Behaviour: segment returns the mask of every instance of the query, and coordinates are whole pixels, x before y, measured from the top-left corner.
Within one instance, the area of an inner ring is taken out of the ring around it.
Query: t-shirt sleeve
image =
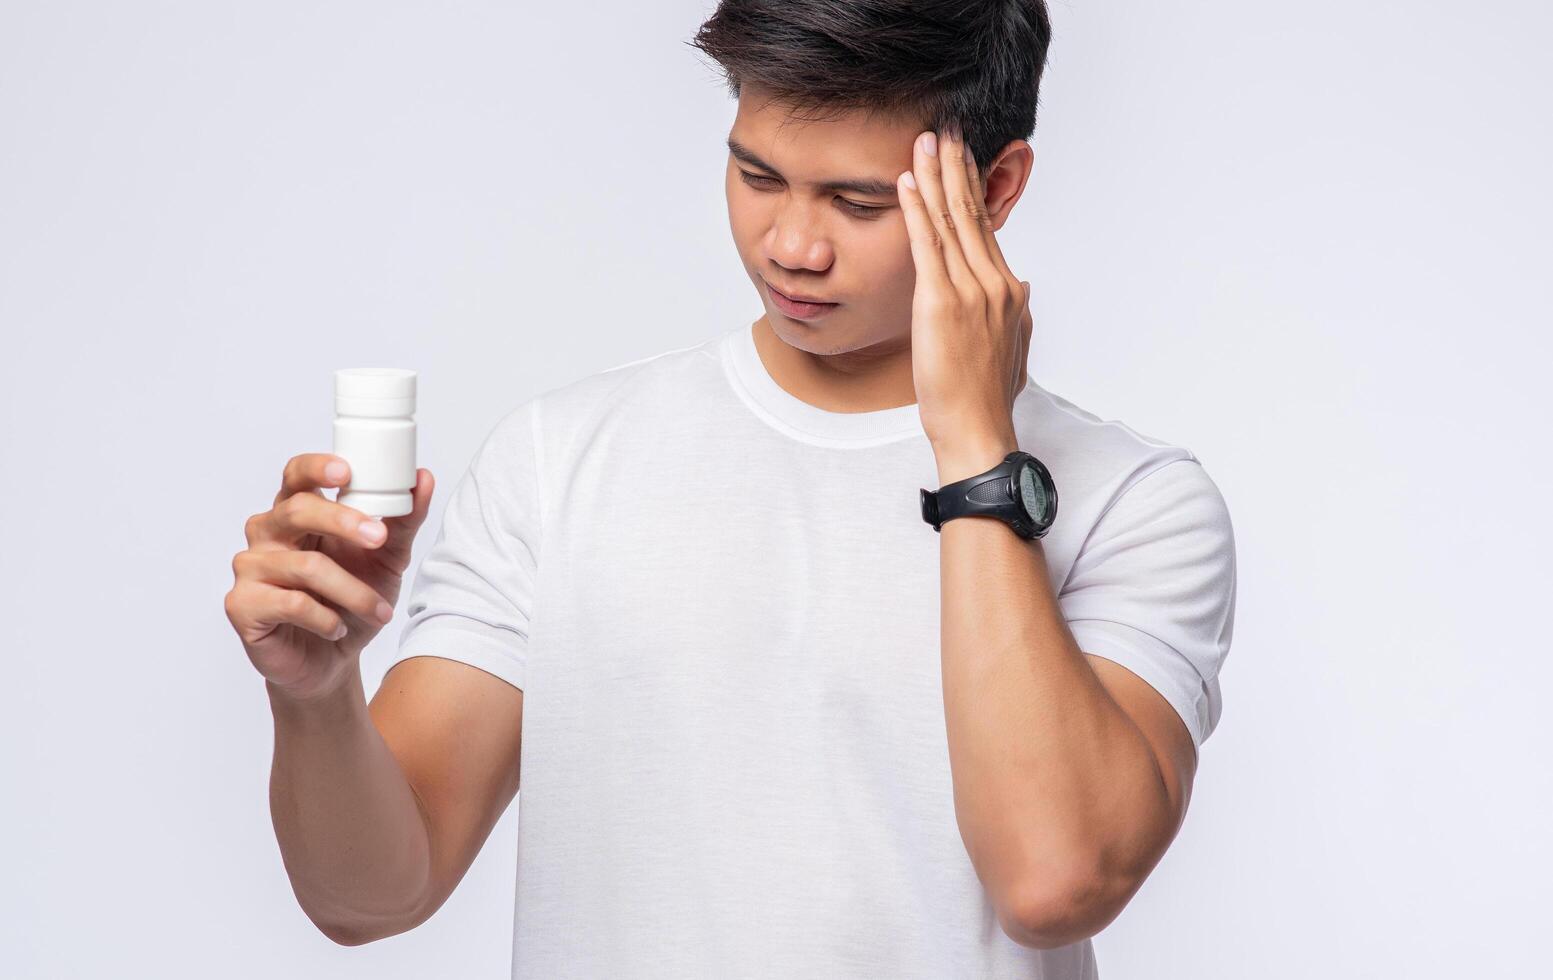
[[[463,662],[489,672],[522,690],[524,684],[540,547],[541,513],[537,404],[531,400],[508,413],[489,432],[449,496],[438,532],[417,570],[407,601],[407,617],[392,664],[415,656],[430,655]]]
[[[1216,727],[1222,707],[1218,676],[1232,639],[1236,584],[1236,557],[1230,514],[1219,490],[1194,457],[1168,461],[1127,487],[1098,520],[1081,550],[1058,599],[1079,649],[1125,666],[1157,690],[1180,715],[1198,747]]]

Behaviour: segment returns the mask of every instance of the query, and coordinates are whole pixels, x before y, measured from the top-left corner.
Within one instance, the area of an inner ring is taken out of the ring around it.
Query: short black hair
[[[961,135],[980,170],[1011,140],[1029,138],[1035,130],[1039,85],[1052,35],[1045,0],[721,0],[689,44],[710,56],[720,67],[731,95],[737,99],[747,82],[772,91],[772,100],[789,107],[798,118],[819,119],[858,110],[920,121],[922,129]]]

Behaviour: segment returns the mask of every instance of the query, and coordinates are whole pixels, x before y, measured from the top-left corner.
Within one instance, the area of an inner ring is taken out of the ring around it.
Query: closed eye
[[[872,206],[855,203],[844,198],[837,198],[845,209],[860,217],[871,217],[890,209],[886,207]],[[758,188],[770,188],[781,183],[778,179],[745,171],[740,168],[739,173],[743,182],[750,186]]]

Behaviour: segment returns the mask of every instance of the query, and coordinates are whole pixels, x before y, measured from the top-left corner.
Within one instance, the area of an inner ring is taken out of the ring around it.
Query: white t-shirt
[[[921,519],[919,488],[937,489],[936,461],[915,404],[864,413],[826,412],[781,389],[763,368],[748,323],[699,344],[623,364],[532,397],[497,421],[448,498],[439,532],[416,572],[396,660],[428,654],[472,664],[524,690],[513,968],[514,978],[1096,978],[1091,942],[1045,951],[1019,946],[1004,934],[962,843],[954,813],[941,685],[939,535]],[[1064,614],[1082,650],[1123,664],[1163,693],[1200,744],[1220,717],[1219,669],[1231,642],[1236,568],[1230,520],[1220,493],[1193,454],[1089,414],[1030,382],[1015,401],[1017,444],[1047,464],[1059,492],[1059,512],[1043,548]]]

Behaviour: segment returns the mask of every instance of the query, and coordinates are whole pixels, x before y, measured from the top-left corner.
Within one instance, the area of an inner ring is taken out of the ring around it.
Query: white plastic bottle
[[[339,489],[336,501],[376,517],[403,516],[413,511],[413,491],[416,481],[416,371],[392,368],[351,368],[334,371],[335,415],[333,426],[333,453],[345,459],[350,468],[350,481]]]

